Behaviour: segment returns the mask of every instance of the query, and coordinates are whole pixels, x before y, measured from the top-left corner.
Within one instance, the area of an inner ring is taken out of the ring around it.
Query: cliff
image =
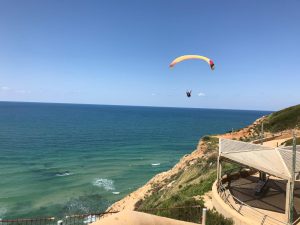
[[[152,208],[163,208],[192,205],[209,205],[210,198],[209,195],[212,185],[216,178],[216,164],[218,152],[218,141],[219,137],[246,141],[255,141],[260,137],[261,123],[266,124],[266,130],[264,134],[264,144],[272,145],[276,145],[284,143],[292,137],[292,128],[298,128],[300,119],[300,105],[292,107],[276,112],[258,119],[253,123],[245,128],[228,133],[219,135],[204,136],[200,140],[197,147],[193,152],[182,157],[178,163],[170,170],[156,175],[143,186],[112,205],[106,210],[111,211],[133,210],[142,211]],[[228,165],[228,169],[234,169],[232,165]],[[299,128],[296,133],[300,135]]]

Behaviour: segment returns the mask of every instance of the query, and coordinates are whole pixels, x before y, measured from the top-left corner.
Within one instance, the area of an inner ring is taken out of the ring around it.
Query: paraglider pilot
[[[186,94],[189,99],[191,96],[192,90],[188,91],[186,91]]]

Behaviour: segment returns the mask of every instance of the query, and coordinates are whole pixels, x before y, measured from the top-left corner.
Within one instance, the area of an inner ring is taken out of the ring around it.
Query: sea
[[[177,163],[182,156],[191,152],[195,149],[201,136],[209,134],[216,134],[238,129],[250,124],[258,118],[271,112],[263,111],[181,108],[119,106],[75,104],[33,103],[0,102],[0,218],[5,219],[45,217],[52,216],[58,217],[67,215],[80,214],[103,211],[110,205],[144,184],[157,173],[168,170]]]

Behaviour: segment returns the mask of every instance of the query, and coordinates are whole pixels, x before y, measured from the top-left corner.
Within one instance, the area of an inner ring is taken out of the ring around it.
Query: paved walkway
[[[144,213],[133,211],[129,211],[125,210],[120,212],[106,217],[101,219],[100,220],[93,223],[90,225],[198,225],[194,223],[193,223],[176,220]]]

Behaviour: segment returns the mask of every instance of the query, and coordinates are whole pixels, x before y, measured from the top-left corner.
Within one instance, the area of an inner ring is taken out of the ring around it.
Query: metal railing
[[[298,224],[300,221],[300,217],[296,219],[293,223],[293,225]]]
[[[95,213],[89,214],[73,215],[69,216],[65,216],[62,220],[58,221],[58,224],[56,225],[86,225],[92,223],[106,215],[115,214],[113,213],[118,213],[118,211],[110,211],[108,212]]]
[[[234,196],[226,189],[221,182],[218,185],[218,191],[220,196],[224,201],[227,204],[233,209],[239,213],[240,214],[249,217],[258,222],[258,224],[263,225],[279,225],[277,224],[284,225],[288,225],[288,223],[282,221],[270,216],[270,215],[265,214],[242,201]],[[236,202],[230,202],[230,197],[235,201]],[[237,202],[238,204],[235,203]]]
[[[45,218],[23,219],[0,219],[0,225],[87,225],[92,223],[107,215],[117,213],[120,211],[110,211],[106,212],[94,213],[75,215],[71,215],[61,218],[49,217]],[[199,205],[192,206],[183,206],[168,208],[153,208],[141,210],[139,212],[143,212],[169,218],[201,224],[205,224],[206,218],[206,208],[204,208]]]
[[[169,218],[190,222],[201,224],[202,222],[203,210],[204,208],[199,205],[194,205],[196,206],[183,206],[168,208],[157,208],[143,209],[138,211],[143,212]]]
[[[0,219],[0,225],[87,225],[94,222],[104,216],[109,214],[113,214],[119,212],[117,211],[111,211],[109,212],[92,213],[86,214],[74,215],[66,216],[62,218],[58,218],[52,217],[44,218],[24,219],[3,219],[5,220]]]
[[[56,221],[54,217],[50,217],[48,218],[44,218],[26,219],[12,219],[4,220],[0,219],[0,225],[56,225]]]
[[[23,219],[0,219],[0,225],[88,225],[106,216],[112,214],[120,212],[118,211],[107,211],[109,212],[92,213],[86,214],[72,215],[66,216],[62,218],[49,217],[45,218]],[[192,206],[181,206],[169,208],[152,208],[140,210],[139,211],[155,215],[174,219],[179,220],[201,224],[205,224],[206,220],[206,209],[199,205]]]

